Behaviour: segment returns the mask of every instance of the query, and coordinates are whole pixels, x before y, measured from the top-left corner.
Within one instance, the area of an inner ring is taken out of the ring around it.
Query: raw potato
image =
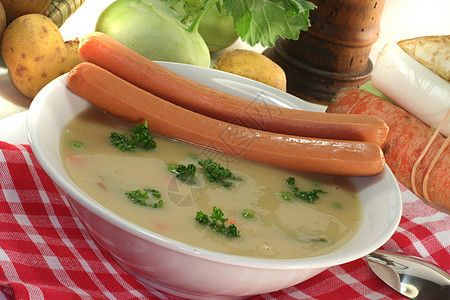
[[[429,69],[446,80],[450,82],[450,35],[444,35],[442,36],[426,36],[409,39],[400,41],[397,43],[400,47],[404,51]]]
[[[0,40],[1,42],[1,38],[6,26],[6,14],[1,2],[0,3]]]
[[[67,72],[76,65],[81,62],[78,52],[78,40],[64,42],[60,32],[56,25],[46,16],[39,14],[28,14],[17,18],[9,24],[4,33],[1,47],[1,51],[10,76],[14,84],[21,93],[30,98],[34,98],[37,93],[49,82],[59,76]]]
[[[213,68],[238,75],[255,80],[274,87],[286,92],[286,76],[283,69],[271,60],[262,54],[251,50],[237,49],[226,52],[220,56],[216,62]]]
[[[32,13],[37,13],[42,14],[46,12],[50,7],[52,0],[0,0],[6,12],[7,19],[7,23],[9,23],[19,16]]]

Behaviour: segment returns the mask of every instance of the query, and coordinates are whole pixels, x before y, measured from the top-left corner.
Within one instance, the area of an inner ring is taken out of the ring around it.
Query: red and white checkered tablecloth
[[[39,164],[28,145],[16,145],[0,142],[0,299],[180,299],[151,288],[146,288],[118,266],[108,253],[92,239],[78,218],[74,215],[67,201],[68,196],[48,177]],[[408,190],[402,187],[403,211],[401,222],[395,234],[382,248],[422,257],[450,272],[450,216],[434,209],[425,204]],[[386,285],[374,275],[368,266],[366,260],[363,258],[346,264],[333,267],[304,282],[286,289],[252,298],[254,299],[402,299],[402,296]]]

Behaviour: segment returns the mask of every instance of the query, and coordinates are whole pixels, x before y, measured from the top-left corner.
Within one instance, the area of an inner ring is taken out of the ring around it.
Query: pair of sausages
[[[102,33],[94,32],[83,39],[80,45],[80,57],[85,61],[69,72],[67,85],[71,91],[111,114],[134,124],[148,120],[150,129],[156,133],[254,161],[285,168],[301,171],[332,175],[366,176],[380,173],[384,166],[384,156],[380,147],[386,138],[388,127],[381,119],[374,117],[321,113],[281,108],[277,108],[278,114],[269,113],[266,105],[223,93],[194,82],[147,59]],[[244,124],[232,124],[237,119]]]

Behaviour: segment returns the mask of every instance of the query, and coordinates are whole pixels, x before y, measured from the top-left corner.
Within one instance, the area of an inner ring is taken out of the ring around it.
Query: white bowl
[[[204,298],[244,298],[285,288],[297,284],[318,274],[329,267],[349,262],[360,258],[379,248],[393,235],[400,221],[402,210],[401,196],[397,182],[387,166],[379,175],[368,177],[356,177],[350,178],[358,188],[362,209],[362,225],[353,239],[344,246],[328,254],[310,258],[294,259],[267,259],[243,257],[223,254],[202,249],[170,239],[140,227],[118,216],[96,202],[73,183],[62,164],[58,147],[61,133],[66,123],[90,104],[69,91],[66,86],[67,75],[63,75],[50,83],[34,99],[28,112],[27,127],[28,136],[32,149],[38,160],[52,179],[72,197],[68,199],[74,211],[97,242],[106,249],[123,268],[143,283],[172,294],[183,297],[199,299]],[[160,63],[185,76],[217,89],[254,100],[261,100],[261,93],[274,99],[277,104],[288,107],[309,110],[318,110],[309,104],[293,96],[252,80],[211,69],[173,63]]]

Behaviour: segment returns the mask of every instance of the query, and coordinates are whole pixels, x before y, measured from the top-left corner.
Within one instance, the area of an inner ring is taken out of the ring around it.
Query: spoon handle
[[[411,299],[450,299],[450,276],[445,271],[434,265],[422,259],[406,255],[399,253],[395,253],[382,250],[377,250],[367,256],[368,263],[373,272],[387,284],[398,292]]]

